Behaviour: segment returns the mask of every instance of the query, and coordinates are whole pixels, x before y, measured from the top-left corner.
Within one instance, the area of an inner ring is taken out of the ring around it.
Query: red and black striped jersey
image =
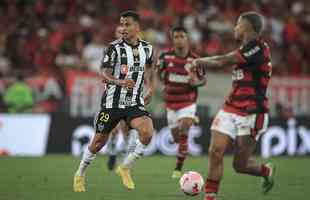
[[[249,42],[236,51],[236,55],[239,61],[239,62],[234,68],[232,77],[233,81],[232,86],[232,90],[230,94],[225,101],[224,110],[228,112],[232,112],[241,115],[246,115],[254,113],[264,113],[269,111],[268,100],[266,94],[268,85],[271,75],[272,70],[271,57],[270,50],[267,44],[262,38],[257,38]]]
[[[189,84],[190,77],[188,71],[186,70],[187,66],[185,65],[190,65],[193,59],[197,58],[198,56],[190,51],[186,57],[178,57],[173,49],[168,51],[164,52],[160,55],[158,60],[157,65],[159,72],[160,78],[164,84],[164,100],[167,108],[171,109],[176,110],[183,108],[192,104],[196,102],[198,94],[197,88],[193,87]]]

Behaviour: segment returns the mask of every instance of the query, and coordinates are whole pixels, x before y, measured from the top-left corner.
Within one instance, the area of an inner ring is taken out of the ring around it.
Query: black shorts
[[[147,112],[143,106],[132,106],[134,107],[129,107],[124,109],[118,108],[102,108],[97,114],[95,117],[94,122],[94,126],[97,134],[98,133],[107,134],[111,132],[117,125],[121,120],[124,120],[129,126],[130,121],[135,118],[143,116],[146,116],[151,117],[149,113]]]

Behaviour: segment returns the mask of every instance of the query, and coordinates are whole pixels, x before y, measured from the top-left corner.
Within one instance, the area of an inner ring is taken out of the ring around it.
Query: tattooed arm
[[[108,51],[104,52],[104,56],[101,65],[101,73],[103,80],[103,82],[107,84],[116,85],[120,86],[125,87],[128,89],[132,89],[134,87],[135,83],[133,80],[129,79],[122,80],[118,79],[113,76],[113,70],[116,64],[117,56],[117,54],[114,46],[112,45],[106,50]]]
[[[101,71],[102,76],[103,80],[104,83],[113,85],[117,85],[131,89],[135,86],[135,82],[134,81],[130,79],[126,79],[122,80],[115,78],[112,74],[113,70],[110,68],[103,68]]]
[[[153,65],[149,64],[147,64],[145,70],[145,78],[147,90],[145,97],[144,96],[145,105],[148,105],[150,102],[154,93],[155,81],[154,76],[155,78],[155,71]]]

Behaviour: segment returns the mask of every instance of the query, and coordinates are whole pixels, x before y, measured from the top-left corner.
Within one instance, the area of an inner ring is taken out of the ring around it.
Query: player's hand
[[[199,60],[198,59],[194,59],[191,64],[191,66],[190,71],[194,73],[197,72],[197,69],[202,66],[199,64]]]
[[[153,94],[154,94],[153,89],[149,89],[144,97],[144,104],[147,105],[151,102]]]
[[[192,62],[191,72],[196,75],[198,79],[202,79],[205,76],[206,72],[205,65],[204,65],[200,62],[199,57],[198,59],[194,59]]]
[[[190,76],[189,81],[188,83],[192,86],[194,86],[199,80],[197,76],[196,77],[195,73],[191,72],[190,74],[189,72],[189,78]]]
[[[135,82],[131,79],[123,79],[125,80],[120,80],[119,85],[128,89],[128,90],[132,90],[134,88],[135,84]]]

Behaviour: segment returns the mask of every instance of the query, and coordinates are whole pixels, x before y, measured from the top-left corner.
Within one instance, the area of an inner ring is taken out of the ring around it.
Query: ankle
[[[262,164],[261,167],[261,176],[265,177],[269,177],[271,174],[271,169],[267,166],[264,164]]]
[[[209,194],[209,196],[213,194],[217,194],[219,187],[220,181],[216,180],[214,180],[207,178],[205,185],[205,192],[208,197]]]

